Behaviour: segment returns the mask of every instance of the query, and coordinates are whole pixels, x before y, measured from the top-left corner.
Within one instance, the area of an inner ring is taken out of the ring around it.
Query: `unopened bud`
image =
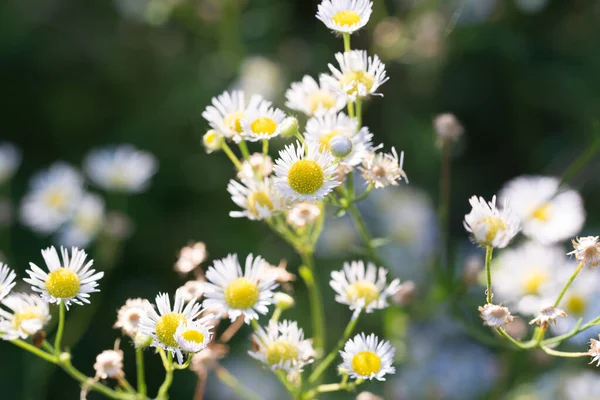
[[[66,352],[62,352],[59,356],[59,362],[62,363],[66,363],[70,362],[71,358],[71,357],[70,353]]]
[[[417,290],[416,286],[414,282],[409,280],[403,283],[399,286],[397,291],[393,297],[393,301],[398,305],[402,306],[410,304],[417,296]]]
[[[332,154],[336,157],[341,158],[345,157],[351,153],[353,148],[352,142],[347,136],[343,135],[337,135],[330,140],[329,145],[330,150]]]
[[[287,117],[281,124],[281,136],[286,137],[290,137],[295,136],[299,134],[299,129],[298,120],[294,117]]]
[[[295,305],[295,300],[289,295],[285,293],[281,292],[278,292],[274,294],[274,296],[275,302],[277,307],[283,310],[289,309]]]
[[[223,136],[220,132],[210,129],[203,137],[203,143],[207,153],[211,153],[217,151],[221,149],[223,144]]]
[[[152,344],[152,339],[151,337],[146,335],[139,332],[135,335],[134,342],[134,344],[137,349],[144,349],[148,347]]]

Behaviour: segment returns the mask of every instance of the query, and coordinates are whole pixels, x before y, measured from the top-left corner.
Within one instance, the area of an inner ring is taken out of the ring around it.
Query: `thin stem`
[[[532,348],[532,342],[530,342],[524,343],[517,340],[510,336],[504,329],[498,327],[497,332],[511,343],[520,349],[524,349],[523,350]]]
[[[262,143],[262,149],[263,153],[265,156],[268,155],[269,144],[269,140],[268,139],[264,139]]]
[[[246,143],[243,139],[238,145],[241,152],[244,158],[244,159],[248,160],[250,158],[250,154]]]
[[[492,256],[493,251],[493,247],[491,246],[487,246],[486,249],[485,268],[486,272],[487,284],[487,288],[486,292],[487,298],[487,303],[491,305],[493,297],[492,288],[491,267],[490,267]]]
[[[572,283],[583,267],[585,263],[581,262],[580,262],[577,267],[564,286],[556,300],[554,304],[555,309],[556,308],[566,293],[566,292]]]
[[[54,345],[55,351],[55,353],[57,357],[60,355],[61,351],[61,343],[64,330],[65,316],[65,306],[63,302],[61,302],[59,306],[59,319],[57,331]]]
[[[55,352],[55,350],[53,346],[45,340],[42,343],[42,347],[48,352],[52,354],[56,353]]]
[[[304,144],[304,137],[298,132],[297,131],[295,135],[298,140],[303,144]]]
[[[569,166],[563,175],[561,180],[560,185],[566,184],[593,158],[600,149],[600,135],[594,139],[587,149]],[[598,134],[597,130],[595,134]],[[595,128],[596,130],[599,128]]]
[[[282,310],[281,308],[277,307],[274,312],[271,318],[271,321],[278,322],[281,316]]]
[[[568,358],[574,358],[585,357],[591,355],[587,352],[565,352],[554,350],[546,346],[542,345],[541,347],[544,352],[550,355],[559,357]]]
[[[57,357],[48,353],[47,353],[40,349],[20,339],[14,339],[16,340],[11,340],[11,344],[12,343],[21,348],[51,363],[57,363]]]
[[[256,319],[252,319],[251,322],[251,324],[255,332],[257,332],[258,331],[260,327],[257,320]]]
[[[167,365],[164,365],[165,369],[165,379],[160,387],[157,395],[157,399],[168,399],[168,391],[172,383],[173,377],[173,372],[174,370],[172,365],[173,363],[172,357],[172,353],[168,351],[167,358]]]
[[[301,252],[300,254],[303,263],[305,267],[301,275],[305,282],[309,293],[309,299],[312,321],[313,335],[314,345],[318,352],[325,348],[325,333],[324,329],[325,323],[322,298],[318,284],[315,275],[315,268],[313,260],[312,252]]]
[[[376,253],[375,249],[373,245],[371,236],[362,217],[360,213],[356,207],[354,203],[349,203],[347,209],[354,221],[356,225],[358,230],[362,237],[369,254],[370,258],[378,264],[383,265],[383,263]]]
[[[440,222],[442,238],[440,257],[441,265],[445,267],[448,265],[447,260],[448,232],[448,219],[450,196],[451,180],[450,141],[445,139],[442,143],[442,155],[440,175],[440,181],[439,208],[438,210]]]
[[[120,393],[113,390],[98,382],[93,379],[88,377],[75,368],[71,363],[69,359],[65,361],[59,363],[62,369],[72,377],[80,382],[84,385],[88,386],[92,389],[112,399],[116,399],[121,400],[129,399],[130,400],[134,398],[130,394]]]
[[[223,141],[222,149],[238,170],[241,170],[242,166],[242,165],[238,158],[233,152],[229,146],[224,142]]]
[[[119,378],[118,382],[120,386],[130,393],[137,394],[137,392],[125,378],[124,377],[120,379]]]
[[[222,382],[228,386],[239,396],[243,399],[248,400],[261,400],[262,398],[247,388],[225,368],[219,365],[214,368],[214,370],[217,376]]]
[[[146,396],[147,392],[147,388],[145,378],[145,373],[144,356],[143,349],[136,348],[136,359],[137,381],[137,390],[140,395]]]
[[[356,111],[356,116],[358,123],[358,124],[359,129],[362,125],[362,102],[360,98],[357,98],[355,103]]]
[[[348,33],[343,33],[344,49],[345,52],[350,51],[351,49],[350,34]]]

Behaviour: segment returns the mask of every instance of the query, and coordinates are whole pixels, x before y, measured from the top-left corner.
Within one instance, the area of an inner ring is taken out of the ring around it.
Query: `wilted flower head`
[[[590,364],[597,362],[597,366],[600,366],[600,341],[593,338],[591,338],[590,341],[589,355],[592,356],[592,360],[591,360]],[[599,338],[600,340],[600,336],[599,334]]]
[[[124,334],[134,338],[136,335],[139,329],[141,319],[147,315],[146,308],[149,304],[147,300],[139,298],[134,299],[128,299],[125,304],[118,311],[117,320],[113,327],[116,328],[120,328]]]
[[[18,168],[21,162],[21,153],[15,146],[11,144],[3,141],[0,145],[0,185],[11,179],[15,172]]]
[[[494,328],[498,328],[513,321],[513,318],[508,308],[498,305],[490,304],[486,304],[482,307],[478,307],[478,310],[482,319],[484,320],[484,325],[486,325]]]
[[[534,319],[530,321],[530,324],[535,324],[539,325],[543,328],[547,328],[550,323],[556,323],[556,319],[560,317],[565,317],[568,315],[564,311],[553,306],[549,306],[541,309],[539,315]]]
[[[205,261],[207,256],[206,247],[203,242],[196,242],[185,247],[180,250],[179,257],[174,267],[175,271],[184,274],[188,273],[196,269],[199,265]]]
[[[362,172],[363,177],[367,183],[372,185],[376,188],[382,188],[391,185],[397,185],[399,181],[403,178],[408,182],[407,176],[403,169],[404,152],[401,152],[399,160],[395,148],[392,148],[392,153],[390,154],[381,152],[368,155],[363,162],[362,167],[358,167]]]
[[[572,241],[574,249],[572,252],[568,253],[574,255],[578,261],[583,262],[585,266],[592,267],[597,267],[600,263],[600,245],[598,236],[590,236],[586,237],[578,238]]]
[[[484,246],[491,246],[497,248],[503,248],[507,246],[510,241],[519,232],[519,221],[511,212],[507,205],[500,211],[496,206],[496,196],[493,197],[491,202],[488,203],[481,197],[472,196],[469,201],[472,207],[471,212],[465,216],[464,222],[464,226],[466,230],[472,233],[474,241]]]
[[[97,378],[105,379],[109,378],[116,379],[120,379],[124,377],[123,366],[123,352],[117,349],[115,350],[105,350],[96,357],[96,361],[93,368],[95,369]]]
[[[264,178],[270,176],[273,171],[273,164],[272,160],[269,155],[264,155],[261,153],[253,153],[248,160],[244,160],[242,163],[242,167],[238,173],[238,179],[243,180],[253,180],[259,178]]]
[[[310,224],[314,223],[321,214],[321,210],[319,206],[315,204],[308,202],[300,202],[293,205],[291,209],[288,213],[286,219],[288,223],[293,226],[298,228],[302,228]]]

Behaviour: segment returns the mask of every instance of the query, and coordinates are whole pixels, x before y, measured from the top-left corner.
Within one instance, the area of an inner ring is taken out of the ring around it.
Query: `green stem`
[[[137,394],[137,392],[125,378],[124,377],[118,380],[119,385],[123,388],[128,392],[133,394]]]
[[[362,102],[360,98],[357,98],[355,103],[356,111],[356,116],[358,123],[358,124],[359,129],[362,125]]]
[[[264,139],[262,143],[262,147],[263,153],[265,156],[268,155],[269,144],[269,140],[268,139]]]
[[[243,139],[238,145],[243,156],[245,160],[248,160],[250,158],[250,154],[246,143]]]
[[[112,399],[125,400],[133,400],[134,398],[131,394],[120,393],[115,391],[88,377],[72,366],[70,360],[65,360],[67,361],[59,362],[59,366],[67,373],[72,377],[80,382],[84,385],[88,386],[92,389]]]
[[[21,348],[51,363],[55,364],[57,361],[57,356],[49,354],[38,348],[20,339],[14,339],[16,340],[11,340],[11,344],[12,343]]]
[[[228,145],[224,142],[223,141],[222,149],[238,170],[241,170],[242,166],[241,162],[239,160]]]
[[[166,365],[163,361],[163,365],[165,370],[165,377],[164,381],[160,387],[157,395],[157,399],[168,399],[168,391],[172,383],[173,377],[173,373],[174,369],[172,363],[173,365],[172,353],[168,352],[167,356]]]
[[[143,349],[136,348],[136,360],[137,382],[137,389],[139,394],[146,396],[147,392],[147,388],[145,378],[145,373],[144,356]]]
[[[490,267],[492,256],[493,250],[493,246],[486,246],[485,268],[486,272],[487,290],[486,289],[487,303],[491,305],[493,297],[492,288],[491,267]]]
[[[351,50],[351,46],[350,35],[349,33],[343,33],[344,51],[347,52]]]
[[[222,382],[228,386],[239,396],[243,399],[248,400],[261,400],[262,398],[247,388],[225,368],[219,365],[214,368],[214,370],[217,376]]]
[[[60,355],[61,351],[61,343],[64,330],[65,314],[65,306],[63,302],[61,302],[59,306],[59,319],[57,331],[54,345],[55,351],[55,353],[57,357]]]
[[[298,131],[295,135],[298,140],[303,144],[304,144],[304,138]]]
[[[563,175],[561,180],[560,185],[566,184],[593,158],[600,149],[600,135],[594,139],[587,149],[569,166]],[[598,131],[595,132],[598,134]]]
[[[277,307],[274,312],[271,318],[271,322],[272,321],[278,322],[281,316],[282,310],[281,308]]]
[[[315,268],[313,258],[312,251],[306,251],[300,253],[304,267],[305,267],[300,275],[301,275],[305,282],[309,293],[309,299],[312,321],[314,345],[318,352],[322,351],[325,346],[325,333],[324,329],[325,323],[322,298],[318,284],[315,275]]]
[[[350,320],[344,331],[342,338],[338,342],[336,346],[327,356],[317,367],[309,377],[308,381],[312,384],[318,381],[321,376],[338,355],[339,352],[342,348],[350,336],[353,332],[359,319],[360,313]]]
[[[372,243],[372,238],[360,213],[353,202],[349,202],[347,209],[354,221],[356,225],[358,230],[362,237],[368,252],[370,258],[381,266],[384,264],[378,256]]]
[[[555,309],[556,308],[566,293],[566,292],[572,283],[583,267],[585,263],[581,262],[580,262],[577,267],[576,269],[570,277],[562,289],[554,304]]]
[[[554,350],[543,345],[541,347],[544,352],[550,355],[559,357],[568,358],[576,358],[589,356],[589,352],[565,352]]]
[[[498,327],[497,332],[511,343],[520,349],[531,349],[533,346],[533,341],[532,341],[525,343],[519,341],[511,337],[504,329]]]

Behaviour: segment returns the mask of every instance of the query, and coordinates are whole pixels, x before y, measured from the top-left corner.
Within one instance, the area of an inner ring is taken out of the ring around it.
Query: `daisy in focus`
[[[177,359],[180,365],[183,363],[183,354],[176,337],[176,331],[181,324],[188,325],[200,314],[201,305],[194,300],[185,304],[181,291],[177,289],[173,306],[172,308],[168,293],[159,293],[155,298],[156,310],[149,302],[145,307],[145,315],[142,315],[139,324],[139,328],[140,332],[153,338],[152,347],[159,347],[172,353]]]
[[[336,32],[343,33],[353,33],[365,26],[368,23],[372,10],[373,3],[369,0],[324,0],[318,7],[318,11],[316,15],[317,19],[321,20],[328,28]]]
[[[56,162],[46,170],[37,173],[31,180],[29,190],[22,201],[20,212],[21,219],[24,225],[37,232],[47,234],[55,231],[72,216],[83,194],[83,178],[77,170],[64,162]]]
[[[23,280],[31,285],[33,290],[40,293],[42,299],[50,303],[63,304],[68,308],[72,303],[80,305],[89,304],[90,293],[99,292],[98,285],[98,280],[104,276],[104,272],[97,272],[92,268],[93,260],[86,261],[87,254],[82,250],[72,247],[70,257],[68,249],[61,247],[62,262],[54,246],[41,251],[49,273],[47,273],[36,265],[30,262],[30,269],[25,272],[30,276]]]
[[[211,330],[213,326],[208,322],[214,320],[214,315],[210,314],[209,315],[192,322],[181,322],[175,332],[174,337],[179,346],[184,352],[191,353],[197,353],[207,348],[208,344],[212,339],[212,334]]]
[[[237,204],[244,211],[231,211],[229,215],[234,218],[244,217],[253,220],[262,220],[270,218],[275,214],[283,209],[285,203],[275,186],[271,178],[266,178],[261,181],[254,179],[239,182],[231,179],[226,189],[231,194],[233,202]]]
[[[286,371],[302,372],[304,366],[313,362],[315,355],[311,339],[305,339],[303,330],[294,322],[285,320],[281,322],[270,321],[266,329],[260,326],[258,331],[254,333],[252,339],[256,346],[256,350],[248,352],[251,356],[269,366],[274,370],[279,369]]]
[[[16,284],[15,280],[16,278],[16,273],[11,269],[7,265],[0,262],[0,301],[4,298],[9,294],[11,290]]]
[[[336,113],[342,110],[346,105],[346,101],[345,97],[335,92],[324,82],[317,83],[311,76],[305,75],[301,82],[295,82],[291,84],[291,88],[287,90],[285,95],[287,100],[286,105],[290,109],[302,112],[308,116],[321,116],[327,113]]]
[[[402,178],[408,183],[408,179],[406,174],[403,169],[404,152],[401,152],[399,159],[395,148],[392,147],[392,153],[390,154],[381,152],[368,154],[359,168],[362,173],[362,176],[368,184],[376,188],[383,188],[389,185],[397,185]]]
[[[81,199],[78,205],[74,211],[74,215],[67,225],[61,229],[59,239],[60,245],[82,247],[86,246],[95,239],[103,226],[105,215],[105,205],[104,201],[100,196],[90,193],[86,193]]]
[[[570,255],[574,255],[577,260],[584,263],[584,265],[591,268],[596,267],[600,264],[600,245],[599,241],[600,237],[596,236],[590,236],[586,237],[578,238],[572,241],[574,249],[572,252],[568,253]]]
[[[345,96],[347,100],[353,102],[360,98],[364,98],[370,95],[382,95],[376,90],[389,79],[386,75],[385,65],[380,60],[378,56],[369,57],[366,51],[360,50],[354,50],[343,53],[337,53],[335,57],[339,65],[339,70],[331,64],[328,65],[332,75],[323,74],[321,79],[338,93]]]
[[[340,352],[344,362],[339,366],[340,371],[355,379],[363,379],[385,381],[384,375],[396,373],[393,364],[396,349],[387,341],[379,341],[378,337],[373,334],[366,336],[362,332],[346,342],[344,350]]]
[[[22,293],[14,293],[5,298],[1,304],[10,310],[10,312],[0,308],[0,331],[3,340],[24,339],[33,335],[42,330],[45,325],[50,321],[51,317],[49,313],[49,309],[48,304],[37,295]]]
[[[275,161],[276,186],[285,197],[293,201],[320,201],[336,187],[340,185],[340,181],[335,178],[338,167],[333,156],[330,152],[323,152],[319,151],[318,145],[312,144],[298,145],[289,145],[279,152],[279,158]]]
[[[113,326],[113,328],[120,328],[123,334],[134,338],[138,332],[140,327],[140,323],[143,318],[147,316],[147,311],[148,306],[152,307],[147,300],[139,298],[125,300],[127,302],[118,311],[117,320]]]
[[[250,103],[245,112],[245,117],[241,120],[242,134],[243,138],[253,142],[261,140],[268,140],[281,134],[282,124],[286,117],[284,112],[276,108],[272,108],[272,103],[266,100],[263,100],[259,102],[255,101]],[[236,136],[233,140],[240,141],[240,136]]]
[[[366,269],[363,261],[353,261],[344,263],[343,270],[332,272],[330,284],[337,294],[335,299],[338,303],[349,305],[351,310],[364,310],[369,313],[376,309],[385,309],[388,305],[388,298],[394,295],[398,290],[400,283],[399,279],[394,279],[388,286],[387,281],[387,270],[382,267],[377,268],[374,263],[368,263]]]
[[[499,195],[501,199],[509,198],[511,202],[511,209],[520,220],[525,235],[537,241],[547,244],[555,243],[575,236],[581,229],[585,220],[585,212],[582,198],[576,191],[559,187],[559,179],[553,177],[535,176],[522,176],[514,179],[505,184]]]
[[[158,167],[158,163],[155,157],[151,154],[147,152],[139,150],[130,145],[122,145],[118,146],[92,150],[86,157],[84,161],[84,170],[93,183],[105,190],[126,193],[137,193],[145,191],[148,187],[152,177],[157,171]]]
[[[0,143],[0,186],[9,180],[10,180],[18,168],[21,162],[22,157],[20,151],[13,145],[7,142],[2,142],[4,143]]]
[[[473,241],[483,246],[491,246],[497,248],[505,248],[519,231],[519,221],[511,211],[506,203],[502,210],[498,209],[496,205],[496,196],[493,197],[491,202],[487,202],[481,197],[473,196],[469,199],[472,209],[470,213],[466,215],[463,223],[466,230],[472,233],[472,237]]]
[[[275,275],[269,276],[263,272],[265,260],[259,256],[254,258],[251,254],[247,256],[243,272],[236,254],[231,254],[220,260],[215,260],[213,265],[206,271],[205,293],[204,308],[220,310],[228,315],[232,322],[242,315],[247,324],[253,319],[258,319],[260,314],[267,314],[268,306],[274,303],[273,296],[273,291],[277,286]]]

